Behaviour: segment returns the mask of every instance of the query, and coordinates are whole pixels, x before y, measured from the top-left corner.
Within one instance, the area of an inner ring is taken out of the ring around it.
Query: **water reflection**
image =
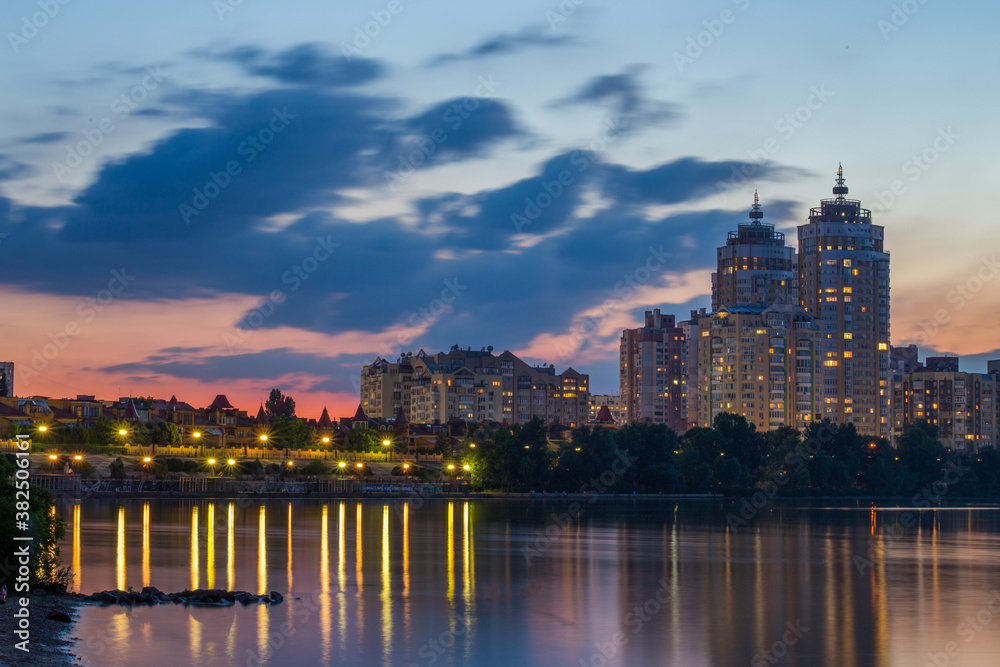
[[[102,656],[90,655],[90,664],[155,667],[188,664],[210,667],[247,663],[249,656],[260,656],[259,665],[424,665],[477,666],[594,664],[595,644],[624,631],[629,640],[607,666],[771,664],[764,653],[783,637],[788,622],[811,628],[776,664],[819,666],[866,665],[889,667],[922,664],[957,638],[956,625],[983,608],[1000,581],[1000,511],[925,512],[898,539],[890,532],[900,526],[899,512],[860,508],[852,512],[787,508],[757,517],[752,524],[734,530],[710,503],[666,506],[628,502],[595,504],[581,520],[560,528],[539,553],[527,559],[524,551],[552,526],[555,503],[460,500],[414,504],[352,501],[263,501],[245,508],[225,500],[226,581],[265,594],[270,587],[287,594],[284,605],[202,609],[165,605],[150,609],[84,608],[77,634],[84,638],[107,634],[109,647]],[[154,501],[131,503],[89,501],[60,508],[74,522],[63,549],[73,548],[74,587],[90,591],[138,584],[126,576],[127,565],[141,566],[143,583],[172,591],[215,581],[216,503]],[[1000,651],[1000,634],[980,632],[951,665],[993,666]],[[285,543],[268,552],[267,515],[285,514]],[[628,619],[636,608],[647,610],[636,630]],[[85,657],[92,648],[82,642],[73,652]],[[201,519],[208,521],[204,544],[200,542]],[[157,548],[156,568],[150,566],[152,547]],[[870,567],[855,565],[872,554]]]
[[[125,590],[126,586],[126,568],[125,521],[125,511],[124,507],[119,507],[118,514],[117,544],[116,583],[117,590]]]
[[[143,587],[151,586],[150,571],[150,511],[149,502],[143,503],[142,526],[142,575]]]
[[[200,588],[199,555],[198,505],[192,506],[190,540],[190,573],[191,577],[190,590],[194,590]]]
[[[73,506],[72,560],[73,580],[73,590],[76,592],[81,592],[81,551],[80,538],[81,532],[80,527],[80,505],[78,503]]]

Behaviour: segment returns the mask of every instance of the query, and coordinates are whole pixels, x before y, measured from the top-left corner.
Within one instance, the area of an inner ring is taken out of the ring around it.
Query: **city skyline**
[[[32,31],[33,4],[4,9],[4,84],[25,94],[0,101],[0,254],[9,317],[0,326],[4,358],[18,362],[18,394],[178,395],[205,404],[220,392],[242,405],[256,405],[274,385],[297,397],[305,414],[318,414],[324,404],[348,415],[357,401],[356,377],[362,365],[400,352],[491,345],[533,362],[588,372],[594,393],[615,393],[621,329],[641,326],[644,309],[658,308],[683,320],[691,309],[709,306],[716,249],[759,193],[768,221],[787,234],[828,191],[840,160],[854,196],[871,209],[893,257],[892,345],[916,343],[928,354],[962,353],[964,370],[981,371],[997,353],[998,297],[988,212],[992,172],[990,93],[968,82],[986,71],[992,45],[983,25],[929,4],[897,17],[892,7],[849,1],[833,14],[812,7],[774,8],[743,0],[713,8],[635,3],[625,8],[574,2],[543,8],[524,2],[444,13],[403,2],[396,14],[377,2],[339,10],[303,2],[313,21],[274,18],[246,3],[222,11],[193,1],[137,19],[116,1],[88,10],[69,4]],[[27,375],[35,352],[63,344],[35,378]],[[143,30],[150,21],[194,30]],[[966,38],[940,37],[949,25]],[[787,28],[780,43],[762,36]],[[938,101],[927,103],[929,81]]]

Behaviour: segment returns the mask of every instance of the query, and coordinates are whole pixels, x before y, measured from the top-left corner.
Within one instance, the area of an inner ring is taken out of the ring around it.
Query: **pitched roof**
[[[211,410],[236,409],[235,408],[224,394],[217,395],[208,409]]]
[[[329,415],[328,411],[326,407],[324,407],[321,415],[316,425],[320,428],[328,428],[332,426],[332,421]]]
[[[126,420],[130,420],[139,421],[140,417],[132,398],[129,398],[122,415],[122,419]]]
[[[595,421],[598,423],[611,423],[614,421],[609,408],[606,404],[600,408]]]
[[[397,411],[395,420],[397,424],[405,424],[410,423],[401,405]]]
[[[3,403],[0,403],[0,416],[7,417],[11,417],[26,418],[30,416],[15,408],[9,406]]]
[[[266,414],[263,405],[261,404],[258,411],[256,415],[256,420],[258,424],[263,424],[266,420]]]
[[[362,421],[368,421],[368,417],[365,413],[361,404],[360,403],[355,414],[351,421],[353,422]]]

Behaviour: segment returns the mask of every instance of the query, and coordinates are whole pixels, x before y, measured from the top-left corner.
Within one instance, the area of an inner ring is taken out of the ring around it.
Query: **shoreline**
[[[0,607],[0,665],[29,664],[33,667],[65,667],[77,664],[77,658],[70,650],[77,640],[72,635],[79,617],[80,601],[72,594],[54,594],[43,591],[29,593],[30,633],[27,653],[14,647],[19,640],[14,634],[17,624],[13,614],[18,608],[15,598],[9,593],[6,604]],[[67,623],[46,618],[51,612],[60,612],[70,617],[71,621]]]
[[[603,502],[631,500],[636,501],[673,501],[740,502],[751,499],[752,495],[729,496],[718,494],[608,494],[545,492],[424,492],[414,491],[410,492],[383,492],[336,494],[314,492],[274,493],[159,493],[154,492],[94,494],[55,494],[57,500],[82,502],[88,500],[230,500],[237,501],[270,500],[389,500],[404,501],[421,500],[546,500]],[[913,496],[773,496],[768,498],[768,502],[812,502],[817,501],[849,503],[854,502],[914,502]],[[935,505],[921,508],[926,509],[957,504],[964,505],[1000,506],[1000,498],[962,497],[941,497]]]

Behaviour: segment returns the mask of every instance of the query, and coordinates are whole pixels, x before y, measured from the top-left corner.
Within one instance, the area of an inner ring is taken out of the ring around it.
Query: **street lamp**
[[[43,433],[47,431],[48,429],[48,427],[44,425],[40,425],[39,427],[38,425],[38,430]]]
[[[463,470],[468,471],[470,470],[470,466],[467,464],[465,465],[463,465]]]
[[[77,461],[81,461],[83,460],[83,456],[81,455],[76,455],[72,458]]]
[[[54,461],[58,459],[58,456],[54,454],[50,454],[49,457],[50,460]]]
[[[391,445],[391,441],[387,439],[386,439],[381,443],[385,446],[389,446]]]
[[[347,463],[342,461],[338,463],[338,467],[341,468],[345,468],[347,464],[345,464]]]
[[[128,433],[126,429],[120,429],[119,431],[119,435],[124,436]]]
[[[227,465],[232,466],[234,466],[236,463],[237,462],[233,459],[228,459],[227,461]]]
[[[266,442],[268,438],[269,437],[265,434],[263,434],[259,436],[259,438],[262,442]]]
[[[323,436],[322,441],[324,444],[328,444],[330,442],[330,438],[328,437],[324,437]]]

